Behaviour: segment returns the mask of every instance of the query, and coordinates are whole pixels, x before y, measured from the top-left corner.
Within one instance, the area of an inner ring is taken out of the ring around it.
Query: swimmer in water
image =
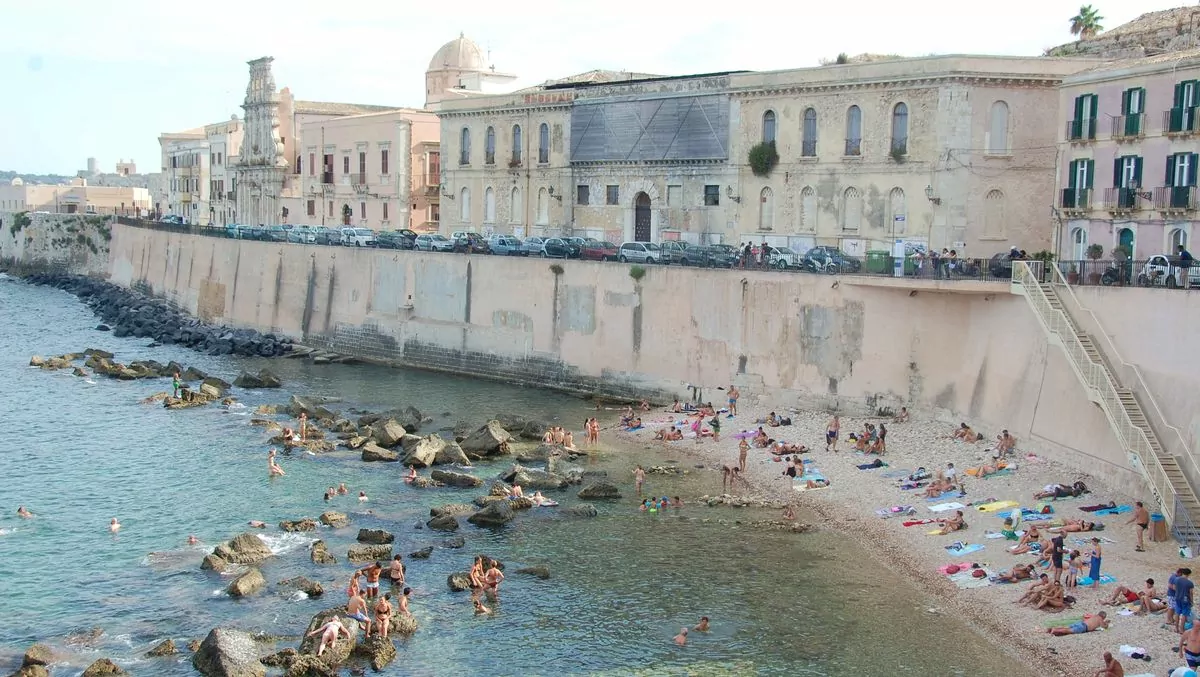
[[[189,535],[186,543],[190,546],[194,546],[199,544],[199,540],[193,535]]]
[[[266,528],[265,522],[257,520],[251,520],[248,522],[248,526],[261,529]]]
[[[277,452],[275,448],[271,448],[268,455],[268,460],[269,476],[282,476],[286,474],[282,468],[277,464],[276,459]]]
[[[364,491],[360,491],[359,495],[358,496],[358,500],[361,502],[365,502],[369,500],[367,495],[366,495]]]
[[[705,632],[709,631],[709,617],[706,616],[702,616],[699,623],[692,629],[696,630],[694,631]]]
[[[339,495],[344,495],[348,494],[348,490],[344,482],[339,484],[337,491]]]
[[[118,521],[115,517],[111,519],[109,527],[110,532],[115,534],[120,530],[122,525]]]
[[[688,628],[683,627],[678,635],[674,636],[673,640],[676,645],[681,647],[686,645],[687,641],[688,632]]]
[[[482,601],[478,598],[473,598],[474,613],[477,615],[483,615],[492,613],[491,609],[485,606]]]
[[[405,483],[411,483],[418,477],[417,472],[415,466],[410,466],[407,475],[405,475],[404,480]]]
[[[34,514],[23,506],[19,506],[16,513],[18,517],[26,519],[34,517]]]

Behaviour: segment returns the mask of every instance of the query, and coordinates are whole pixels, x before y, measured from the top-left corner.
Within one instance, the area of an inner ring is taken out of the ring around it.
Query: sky
[[[719,4],[626,0],[586,3],[575,0],[457,0],[449,6],[398,1],[335,2],[258,0],[187,2],[145,0],[28,2],[0,0],[6,38],[0,42],[0,82],[6,95],[0,109],[0,170],[73,175],[95,156],[102,171],[111,171],[118,159],[134,159],[141,173],[159,171],[158,134],[215,123],[240,113],[248,75],[247,60],[273,55],[276,82],[300,99],[419,107],[424,101],[424,72],[436,50],[461,32],[488,50],[495,69],[520,76],[519,87],[594,69],[624,70],[669,75],[745,69],[770,70],[813,66],[842,52],[918,56],[936,53],[1039,55],[1047,48],[1070,41],[1069,19],[1079,11],[1079,0],[1008,0],[1002,3],[941,0]],[[1113,28],[1146,12],[1180,6],[1179,0],[1096,0],[1105,27]]]

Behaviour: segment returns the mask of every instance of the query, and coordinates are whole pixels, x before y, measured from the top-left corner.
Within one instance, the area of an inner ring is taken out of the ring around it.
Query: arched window
[[[537,197],[537,225],[547,225],[549,222],[549,201],[547,189],[543,187],[539,189]]]
[[[1087,231],[1081,227],[1077,227],[1071,230],[1072,254],[1072,259],[1077,261],[1086,259],[1086,251],[1088,247],[1088,240]]]
[[[842,224],[842,230],[849,232],[858,232],[860,228],[863,214],[863,204],[861,195],[856,188],[851,187],[846,189],[843,195]]]
[[[908,126],[908,109],[906,103],[900,102],[895,105],[892,116],[892,129],[891,152],[892,156],[901,156],[907,154]]]
[[[817,123],[817,114],[814,108],[809,107],[805,110],[803,118],[802,139],[802,156],[807,157],[815,157],[818,134]]]
[[[490,165],[495,164],[495,132],[492,126],[486,127],[485,136],[485,164]]]
[[[512,129],[512,153],[511,164],[517,165],[522,162],[522,151],[523,145],[522,130],[520,125],[514,125]]]
[[[991,105],[988,137],[986,146],[988,154],[1007,154],[1009,149],[1008,132],[1009,109],[1005,101],[996,101]]]
[[[513,187],[510,194],[510,223],[522,223],[523,217],[523,205],[521,192],[519,187]]]
[[[465,187],[460,190],[460,221],[468,225],[471,221],[470,190]]]
[[[815,232],[817,221],[817,203],[814,188],[807,186],[801,190],[801,227],[804,232]]]
[[[1188,246],[1188,235],[1187,231],[1181,228],[1174,228],[1169,232],[1168,243],[1168,247],[1167,251],[1169,255],[1174,255],[1178,250],[1181,245],[1185,250]]]
[[[762,121],[762,141],[765,143],[774,143],[776,139],[776,116],[773,110],[768,110],[763,114]]]
[[[984,216],[984,237],[1001,239],[1004,235],[1004,194],[999,190],[991,190],[985,195]]]
[[[489,187],[485,189],[484,202],[484,223],[489,224],[494,223],[496,214],[495,194],[493,188]]]
[[[847,110],[846,123],[845,156],[861,156],[862,129],[862,116],[860,108],[854,104]]]
[[[470,165],[471,143],[470,130],[466,127],[461,129],[460,138],[460,165]]]
[[[774,215],[775,207],[773,197],[773,191],[768,187],[762,189],[760,195],[759,230],[772,230],[774,223]]]
[[[889,196],[889,204],[890,222],[884,226],[890,228],[893,235],[906,233],[907,217],[905,199],[905,194],[902,188],[897,187],[892,189]]]
[[[549,127],[547,123],[541,123],[539,129],[538,162],[544,164],[549,162],[550,144],[550,138]]]

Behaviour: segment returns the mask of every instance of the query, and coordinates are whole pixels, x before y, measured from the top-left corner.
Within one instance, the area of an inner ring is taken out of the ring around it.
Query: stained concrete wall
[[[576,391],[628,396],[684,396],[687,384],[702,385],[707,399],[720,399],[714,387],[736,381],[749,399],[760,398],[776,406],[833,407],[860,414],[903,405],[932,411],[946,423],[968,420],[989,436],[1006,427],[1027,445],[1139,491],[1141,485],[1098,408],[1088,401],[1060,349],[1049,344],[1026,301],[999,283],[880,280],[740,271],[650,267],[639,283],[631,277],[629,265],[565,261],[558,276],[544,260],[323,247],[216,239],[117,225],[109,269],[113,281],[127,286],[142,283],[206,320],[302,336],[307,343],[400,364]]]
[[[107,272],[109,242],[111,238],[112,217],[95,215],[0,211],[0,265],[30,269],[69,270],[78,274],[101,275]]]

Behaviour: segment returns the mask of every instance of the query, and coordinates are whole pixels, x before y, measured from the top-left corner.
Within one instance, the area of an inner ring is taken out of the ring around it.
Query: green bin
[[[867,272],[874,274],[891,274],[892,262],[891,252],[887,250],[870,250],[866,252],[865,268]]]

